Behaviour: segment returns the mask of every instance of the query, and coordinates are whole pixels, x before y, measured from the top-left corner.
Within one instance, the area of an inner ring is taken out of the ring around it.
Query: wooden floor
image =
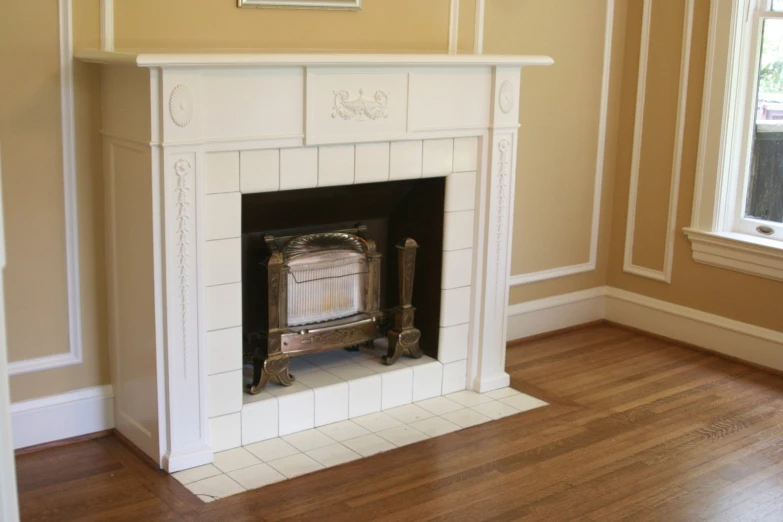
[[[783,377],[613,327],[597,326],[510,348],[507,363],[514,387],[550,402],[549,406],[205,505],[165,473],[154,471],[112,436],[18,458],[18,471],[23,520],[151,521],[156,520],[218,521],[349,520],[407,521],[612,520],[652,521],[747,520],[783,521]]]

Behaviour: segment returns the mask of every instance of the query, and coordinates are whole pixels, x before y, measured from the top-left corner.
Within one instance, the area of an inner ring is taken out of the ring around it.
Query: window
[[[691,227],[684,230],[691,241],[694,261],[783,281],[783,0],[730,0],[711,2],[710,29],[695,192]]]

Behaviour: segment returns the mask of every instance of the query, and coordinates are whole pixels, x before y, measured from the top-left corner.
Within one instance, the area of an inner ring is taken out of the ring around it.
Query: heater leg
[[[400,332],[393,330],[389,331],[387,335],[388,343],[388,351],[386,356],[384,356],[384,363],[387,365],[393,365],[406,350],[411,357],[417,359],[423,356],[419,346],[420,334],[419,330],[411,327]]]
[[[400,292],[400,305],[394,309],[394,324],[387,334],[388,342],[388,351],[383,361],[387,365],[393,365],[406,350],[411,357],[418,359],[423,356],[419,344],[421,333],[414,325],[414,318],[415,308],[411,305],[412,299],[416,252],[418,245],[414,239],[407,238],[396,245],[398,253],[398,273]]]
[[[289,373],[289,366],[290,358],[286,355],[277,355],[267,358],[263,363],[263,367],[259,364],[255,364],[253,385],[252,383],[249,388],[250,393],[254,395],[260,393],[271,379],[275,379],[280,384],[284,386],[290,386],[295,382],[295,378]]]

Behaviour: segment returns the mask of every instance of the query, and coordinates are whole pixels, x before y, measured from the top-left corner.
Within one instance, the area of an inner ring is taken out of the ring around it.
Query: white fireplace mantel
[[[520,68],[553,63],[547,56],[405,55],[380,54],[158,53],[87,51],[78,52],[77,59],[102,65],[104,159],[112,373],[117,429],[170,472],[212,462],[215,440],[210,431],[210,367],[226,362],[212,351],[214,326],[233,312],[227,299],[237,299],[232,285],[212,286],[209,279],[236,261],[242,193],[447,175],[447,190],[469,195],[465,210],[445,213],[445,235],[466,253],[467,276],[465,322],[467,356],[457,364],[448,361],[450,382],[482,392],[508,386],[510,376],[504,371],[506,319],[517,140]],[[214,245],[222,241],[234,248],[214,257]],[[476,184],[464,190],[464,179]]]

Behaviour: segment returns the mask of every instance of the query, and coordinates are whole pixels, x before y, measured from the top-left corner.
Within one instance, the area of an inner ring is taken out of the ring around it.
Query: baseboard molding
[[[755,365],[777,371],[783,371],[783,332],[763,328],[694,309],[611,287],[597,287],[592,289],[510,306],[508,321],[508,342],[523,339],[570,328],[577,325],[604,320],[704,349]]]
[[[107,430],[114,428],[113,391],[111,384],[72,391],[58,395],[14,403],[11,407],[14,449],[30,447]]]

